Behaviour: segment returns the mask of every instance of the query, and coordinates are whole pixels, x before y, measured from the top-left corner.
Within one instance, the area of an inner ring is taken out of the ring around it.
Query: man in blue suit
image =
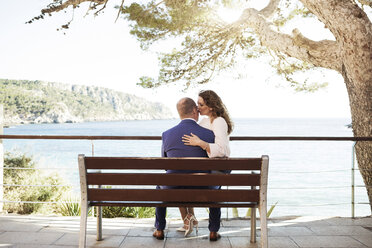
[[[196,104],[191,98],[183,98],[177,102],[177,108],[181,121],[178,125],[166,131],[162,135],[162,157],[208,157],[206,151],[197,146],[186,146],[182,141],[182,135],[192,133],[196,135],[201,139],[209,143],[214,143],[214,134],[212,131],[198,125],[197,120],[198,122],[199,115]],[[217,233],[220,227],[220,222],[221,212],[220,208],[210,208],[209,219],[210,240],[215,241],[221,236]],[[166,224],[166,207],[156,207],[156,215],[155,226],[157,230],[154,232],[153,236],[160,240],[164,239],[164,231]],[[197,171],[193,170],[187,171],[167,170],[167,173],[201,173],[205,172],[207,173],[210,171]],[[171,188],[177,188],[176,186]]]

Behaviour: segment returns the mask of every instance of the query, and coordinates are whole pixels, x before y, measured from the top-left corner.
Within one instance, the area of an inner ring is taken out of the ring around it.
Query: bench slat
[[[201,167],[204,170],[261,170],[261,158],[219,158],[215,159],[211,158],[162,158],[158,157],[154,158],[134,158],[112,157],[85,157],[85,163],[86,169],[150,169],[154,170],[158,169],[163,170],[200,170]],[[228,163],[225,163],[227,159]]]
[[[90,206],[120,206],[125,207],[123,206],[132,207],[230,207],[258,207],[258,203],[252,202],[219,202],[213,203],[207,202],[203,203],[197,202],[161,202],[157,201],[145,202],[137,202],[124,201],[120,202],[102,201],[98,202],[92,201],[91,203],[90,201]]]
[[[88,191],[88,197],[89,201],[157,201],[180,202],[259,202],[259,190],[231,190],[191,189],[104,189],[90,188]]]
[[[228,175],[220,174],[177,174],[135,173],[87,173],[87,181],[88,185],[160,185],[175,186],[179,185],[188,186],[205,186],[212,185],[235,186],[259,186],[260,182],[260,174],[232,174]]]

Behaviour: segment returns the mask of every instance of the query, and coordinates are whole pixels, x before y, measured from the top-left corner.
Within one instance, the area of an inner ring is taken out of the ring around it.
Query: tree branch
[[[367,15],[353,0],[330,0],[326,1],[318,0],[301,0],[305,7],[306,7],[319,18],[332,33],[335,37],[336,41],[342,48],[341,58],[340,61],[344,63],[351,76],[351,71],[358,71],[358,81],[368,82],[372,82],[372,67],[365,66],[354,70],[354,69],[349,68],[357,64],[366,65],[372,65],[372,57],[369,55],[372,48],[372,24]]]
[[[100,12],[104,9],[105,9],[107,4],[108,0],[105,0],[104,5],[102,8],[95,12],[96,17],[99,13]]]
[[[318,67],[322,67],[332,69],[341,72],[340,55],[340,51],[336,41],[325,40],[316,42],[302,36],[298,30],[295,29],[292,36],[274,31],[271,27],[271,23],[264,18],[259,11],[250,8],[245,10],[242,17],[239,21],[244,28],[252,28],[258,36],[262,45],[270,49],[281,52],[290,56],[310,63]]]
[[[56,12],[58,12],[67,8],[72,5],[72,6],[76,6],[84,2],[93,2],[99,5],[102,4],[104,4],[106,0],[67,0],[66,2],[62,3],[59,5],[53,5],[41,10],[42,14],[50,14]]]
[[[269,18],[273,15],[274,15],[277,10],[278,10],[278,5],[279,7],[280,0],[270,0],[269,4],[263,9],[260,12],[259,10],[260,14],[261,14],[267,18]]]
[[[125,0],[122,0],[121,4],[118,9],[119,9],[118,12],[117,16],[115,20],[115,23],[117,21],[119,17],[123,7],[124,3]]]

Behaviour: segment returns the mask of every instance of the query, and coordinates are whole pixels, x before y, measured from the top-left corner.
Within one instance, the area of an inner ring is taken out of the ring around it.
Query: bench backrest
[[[268,156],[258,158],[157,158],[109,157],[87,157],[79,154],[79,168],[82,196],[87,198],[88,202],[165,202],[172,203],[193,202],[198,203],[217,202],[254,203],[258,204],[261,199],[266,201],[268,166]],[[207,189],[203,190],[197,189],[182,189],[182,195],[178,189],[155,189],[155,185],[180,186],[210,186],[214,185],[229,186],[229,189],[215,190]],[[166,174],[164,170],[232,170],[232,174],[209,174],[205,173],[191,174]]]

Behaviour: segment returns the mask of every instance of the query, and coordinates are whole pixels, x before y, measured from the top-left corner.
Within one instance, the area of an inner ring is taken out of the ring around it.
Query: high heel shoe
[[[198,221],[194,215],[193,218],[193,225],[196,229],[196,234],[198,234]]]
[[[193,225],[196,229],[196,233],[198,233],[198,219],[197,221],[195,216],[194,215]],[[184,224],[183,226],[176,229],[177,232],[185,232],[186,230],[186,225]],[[186,218],[185,219],[186,221]]]
[[[196,234],[198,234],[198,222],[193,214],[189,214],[185,217],[184,222],[184,224],[186,228],[185,235],[184,235],[185,237],[192,233],[194,225],[196,229]]]

